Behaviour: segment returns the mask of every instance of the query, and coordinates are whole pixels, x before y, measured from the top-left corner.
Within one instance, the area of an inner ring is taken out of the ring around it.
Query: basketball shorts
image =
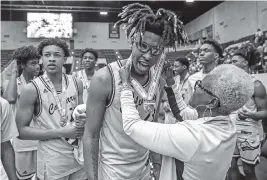
[[[63,177],[57,180],[86,180],[87,178],[87,176],[84,169],[82,169],[78,171],[67,176]]]
[[[15,153],[15,159],[16,171],[17,177],[21,180],[25,179],[29,179],[33,177],[35,174],[37,170],[37,152],[35,149],[34,151],[16,152]]]
[[[236,148],[234,153],[234,157],[240,157],[243,162],[254,165],[258,163],[260,158],[261,148],[260,134],[256,132],[242,130],[237,132],[237,139]]]

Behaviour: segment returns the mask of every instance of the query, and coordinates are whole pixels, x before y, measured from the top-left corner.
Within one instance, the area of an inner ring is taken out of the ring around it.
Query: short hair
[[[213,46],[213,47],[217,53],[218,53],[220,58],[224,57],[223,56],[223,48],[222,47],[217,41],[213,40],[206,40],[201,44],[208,44],[212,46]]]
[[[54,45],[59,47],[62,48],[63,52],[64,50],[64,55],[65,57],[69,57],[70,56],[69,49],[68,45],[67,45],[66,41],[56,38],[47,38],[49,39],[45,39],[42,41],[41,42],[38,46],[38,51],[41,56],[43,55],[42,52],[43,48],[50,45]]]
[[[188,41],[188,39],[184,29],[183,23],[179,20],[174,12],[160,8],[154,15],[153,11],[149,6],[137,3],[133,3],[123,7],[123,9],[119,16],[122,19],[116,22],[114,26],[124,24],[126,24],[125,28],[127,37],[131,41],[134,37],[134,36],[138,34],[142,36],[146,30],[156,34],[162,37],[163,43],[166,46],[175,48],[175,41],[184,42]]]
[[[240,56],[244,58],[248,63],[249,68],[250,67],[254,65],[255,65],[260,62],[261,59],[260,54],[260,53],[254,45],[255,44],[249,43],[242,45],[234,54],[233,56]]]
[[[38,51],[36,47],[32,46],[24,46],[22,47],[21,47],[15,50],[12,55],[12,60],[15,60],[16,59],[18,64],[26,64],[29,60],[34,59],[38,59],[39,61],[40,57],[40,54],[39,56]]]
[[[253,95],[254,91],[254,84],[251,75],[247,73],[242,69],[230,64],[224,64],[218,66],[213,70],[205,76],[203,86],[205,87],[220,99],[220,104],[219,111],[221,115],[229,115],[230,113],[235,111],[242,107]]]
[[[175,62],[179,62],[183,65],[185,65],[187,69],[189,69],[190,63],[188,59],[184,57],[182,57],[177,59],[176,58]]]
[[[97,51],[91,48],[86,48],[82,50],[81,54],[81,58],[83,58],[83,55],[88,52],[93,54],[94,55],[96,60],[98,59],[98,55]]]

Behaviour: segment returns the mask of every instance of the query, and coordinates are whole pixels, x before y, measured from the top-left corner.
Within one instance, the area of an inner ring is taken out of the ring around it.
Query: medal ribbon
[[[61,106],[67,107],[66,106],[65,96],[66,94],[66,83],[65,78],[62,73],[62,96],[60,101],[60,99],[55,88],[53,84],[45,72],[43,76],[44,79],[50,88],[53,95],[54,99],[56,102],[58,108],[58,112],[59,112],[61,117],[60,124],[63,128],[66,124],[67,118],[66,109]]]

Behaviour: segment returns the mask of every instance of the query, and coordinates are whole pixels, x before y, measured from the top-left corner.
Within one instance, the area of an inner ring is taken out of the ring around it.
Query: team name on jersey
[[[134,92],[133,94],[135,106],[136,109],[142,108],[143,104],[144,104],[144,100]],[[154,119],[156,111],[155,107],[154,110],[152,113],[146,113],[144,117],[144,119],[145,121],[149,119],[150,118]],[[156,101],[156,95],[154,95],[153,100],[154,101]],[[120,112],[122,112],[121,107],[120,108]]]
[[[59,109],[57,104],[53,103],[52,102],[49,106],[49,114],[52,115],[53,115],[55,111]],[[71,96],[66,99],[66,104],[73,103],[77,102],[76,101],[76,96]],[[70,107],[69,110],[74,110],[74,108]]]

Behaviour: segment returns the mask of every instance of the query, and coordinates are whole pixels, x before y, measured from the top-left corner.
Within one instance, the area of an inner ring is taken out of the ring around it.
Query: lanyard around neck
[[[60,124],[62,127],[66,125],[67,118],[66,109],[62,107],[66,107],[66,97],[65,99],[66,91],[66,83],[64,75],[62,73],[62,96],[60,101],[60,99],[55,88],[53,84],[45,72],[43,76],[53,95],[54,99],[56,102],[58,108],[58,112],[59,112],[61,117]]]

